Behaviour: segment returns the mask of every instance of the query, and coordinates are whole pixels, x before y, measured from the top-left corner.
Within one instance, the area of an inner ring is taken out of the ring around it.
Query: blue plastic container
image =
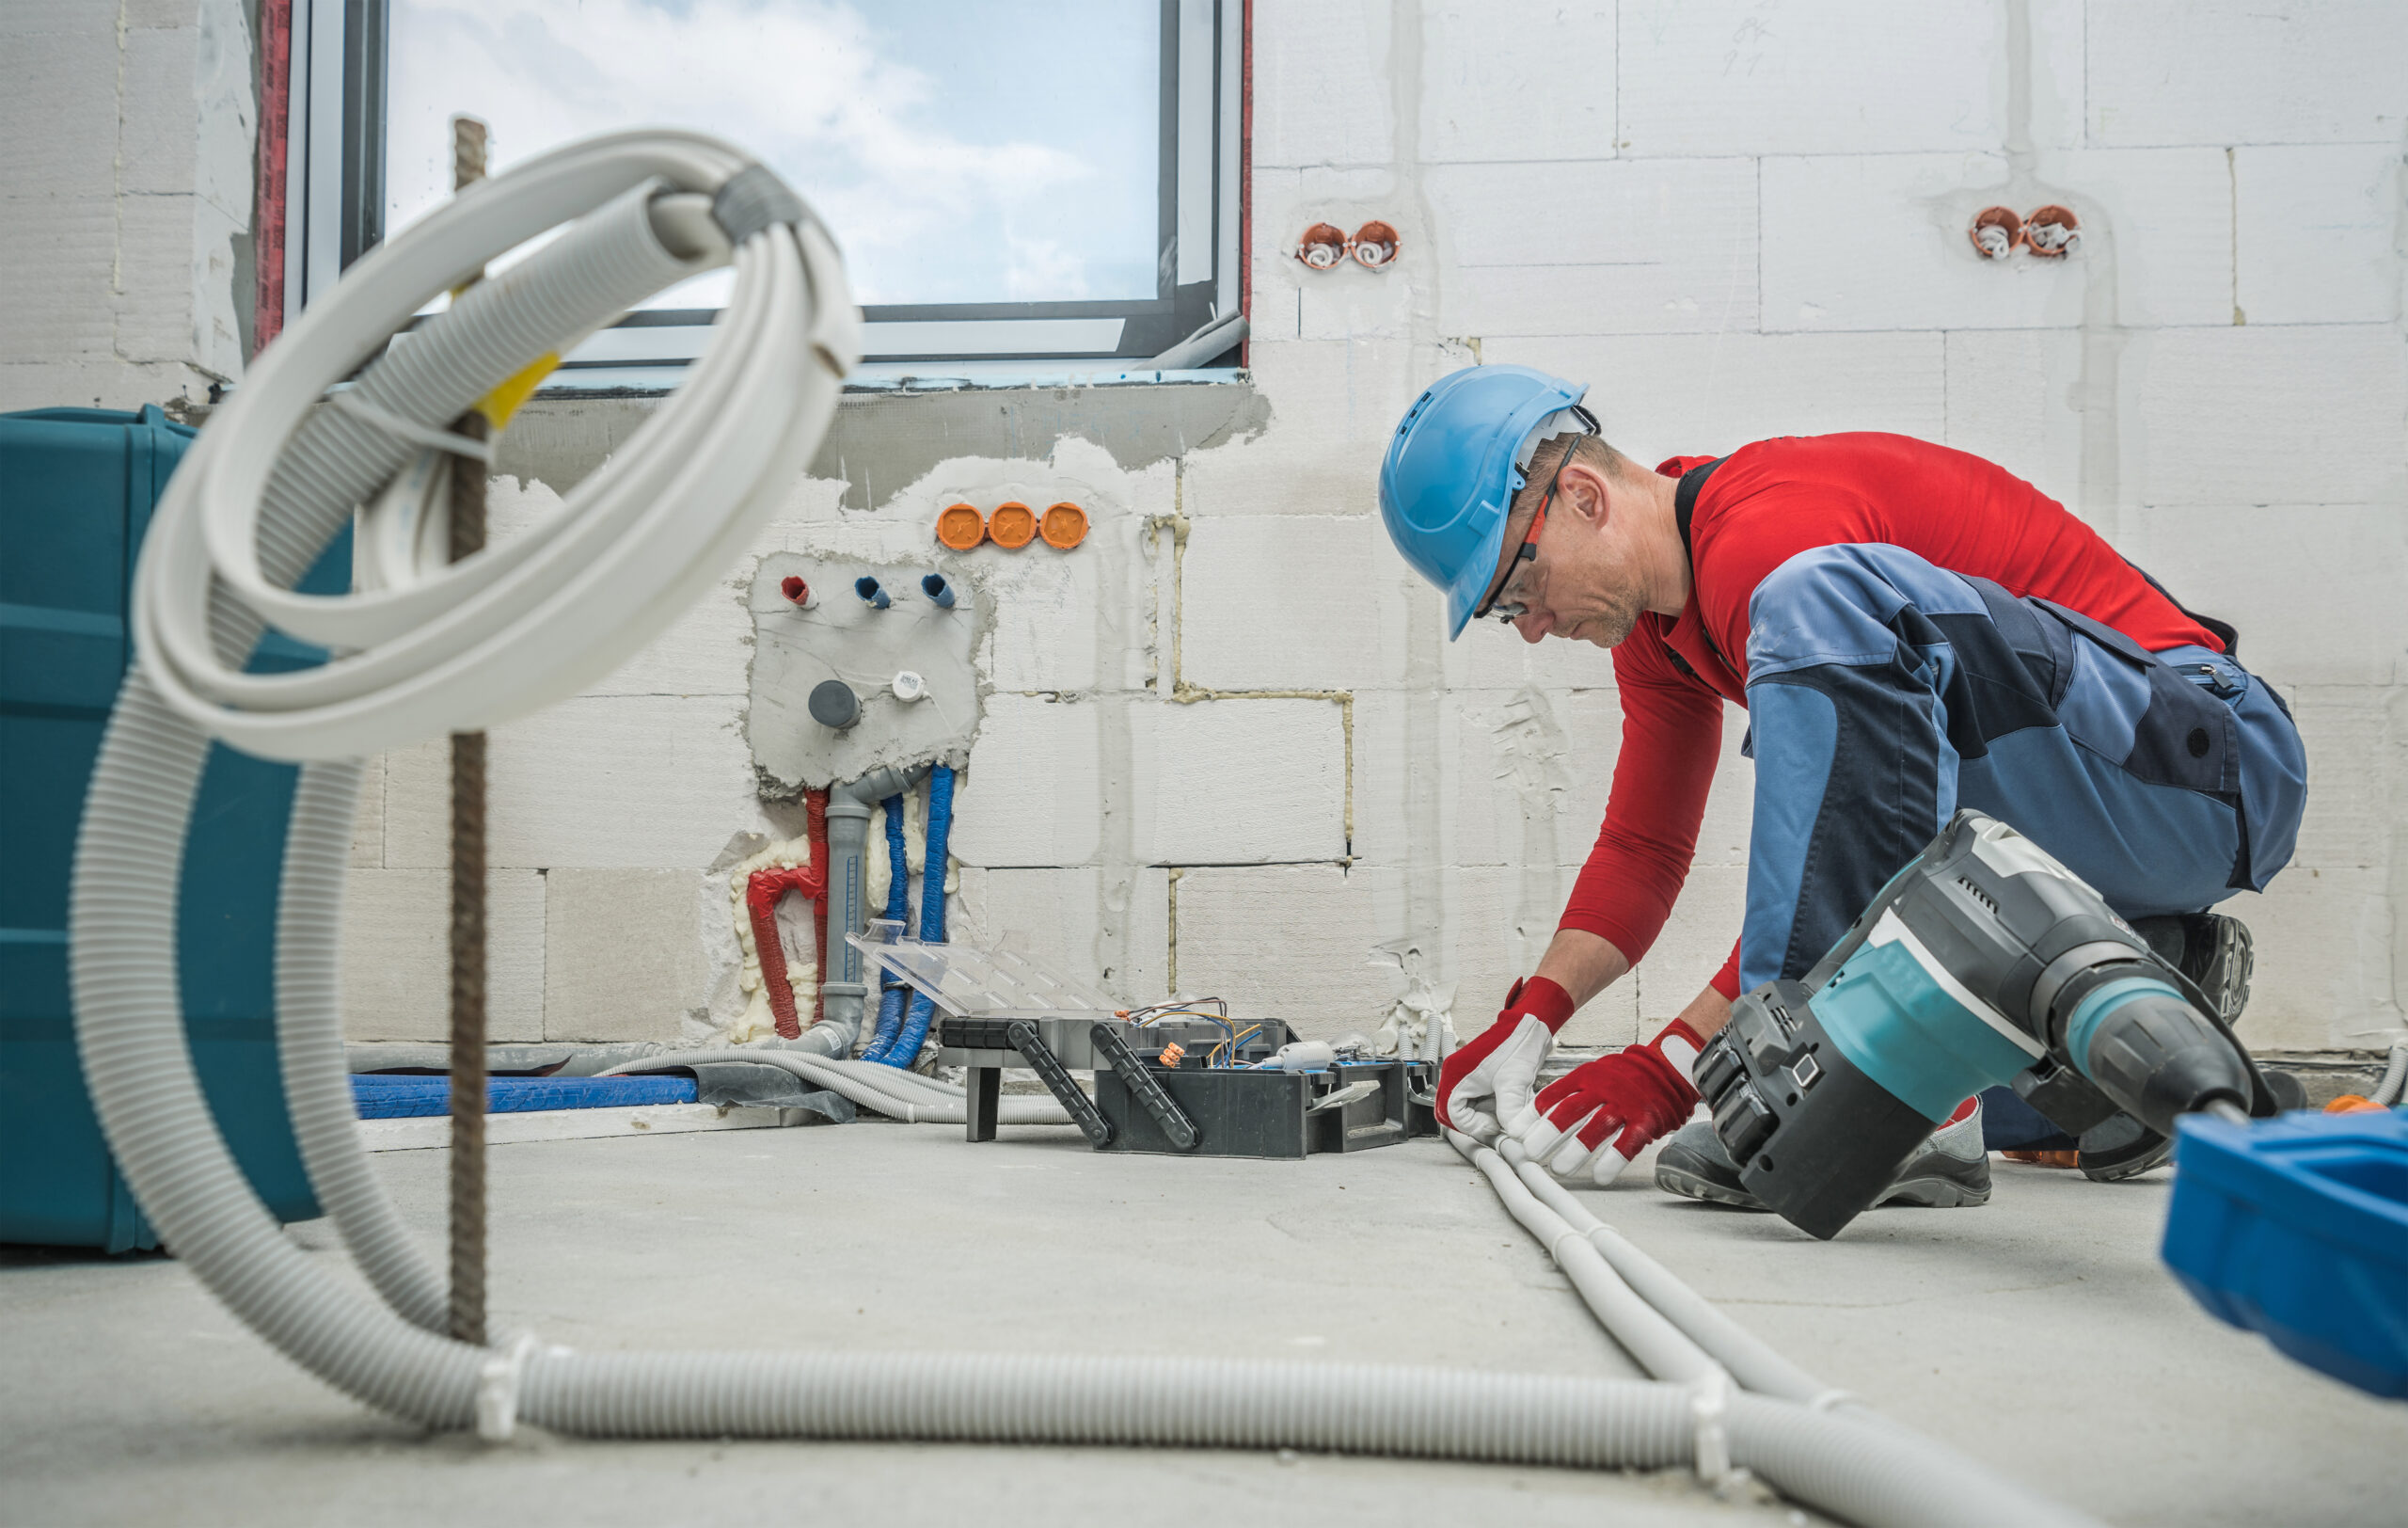
[[[2244,1127],[2194,1115],[2180,1121],[2176,1180],[2162,1248],[2163,1259],[2184,1287],[2214,1314],[2232,1325],[2258,1331],[2293,1359],[2381,1397],[2408,1398],[2408,1116],[2397,1110],[2339,1115],[2294,1113]]]
[[[77,826],[101,738],[131,652],[125,608],[136,554],[153,508],[195,434],[148,406],[137,414],[71,408],[0,415],[0,1241],[135,1250],[157,1244],[108,1155],[87,1096],[73,1037],[67,969],[67,899]],[[228,1143],[263,1201],[286,1221],[318,1215],[286,1116],[273,1030],[274,916],[286,823],[297,771],[215,747],[208,760],[182,869],[178,947],[188,1037],[202,1087]],[[318,651],[270,633],[251,667],[282,670],[320,661]],[[301,586],[322,593],[348,588],[347,533]]]

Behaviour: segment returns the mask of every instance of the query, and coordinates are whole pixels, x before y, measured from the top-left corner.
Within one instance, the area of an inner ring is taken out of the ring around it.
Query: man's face
[[[1619,517],[1611,514],[1611,478],[1584,461],[1570,464],[1558,478],[1551,501],[1538,486],[1528,489],[1508,532],[1503,557],[1511,571],[1497,603],[1522,607],[1511,624],[1526,642],[1534,644],[1550,635],[1612,648],[1627,638],[1644,606],[1622,537]],[[1531,521],[1544,503],[1545,516],[1532,558],[1515,561]]]

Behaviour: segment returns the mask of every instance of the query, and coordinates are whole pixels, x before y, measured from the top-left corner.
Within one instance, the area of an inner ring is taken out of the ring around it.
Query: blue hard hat
[[[1529,368],[1497,363],[1465,368],[1443,376],[1423,392],[1399,423],[1382,466],[1378,493],[1383,521],[1402,558],[1444,594],[1450,640],[1459,637],[1496,574],[1510,507],[1525,478],[1515,459],[1524,441],[1549,416],[1577,405],[1588,389]]]

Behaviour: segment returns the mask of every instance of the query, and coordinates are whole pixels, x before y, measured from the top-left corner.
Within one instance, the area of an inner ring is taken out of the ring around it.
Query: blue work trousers
[[[2230,658],[2195,645],[2151,654],[2114,629],[2043,599],[2014,597],[1995,582],[1945,570],[1893,545],[1852,544],[1809,549],[1778,567],[1752,596],[1747,662],[1755,794],[1740,973],[1742,990],[1805,973],[1839,938],[1893,874],[1921,852],[1961,805],[2012,824],[2093,885],[2126,917],[2202,910],[2241,889],[2260,889],[2290,857],[2306,793],[2305,748],[2282,698]]]

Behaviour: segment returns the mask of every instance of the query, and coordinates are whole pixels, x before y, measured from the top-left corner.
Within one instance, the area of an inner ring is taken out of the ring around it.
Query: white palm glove
[[[1474,1041],[1447,1057],[1442,1064],[1436,1114],[1441,1123],[1487,1143],[1537,1116],[1533,1106],[1538,1072],[1551,1052],[1554,1037],[1575,1010],[1570,995],[1549,979],[1535,977],[1515,982],[1497,1021]]]
[[[1512,1129],[1529,1155],[1560,1180],[1608,1186],[1646,1146],[1680,1126],[1695,1108],[1700,1097],[1688,1075],[1704,1043],[1687,1023],[1675,1019],[1652,1041],[1583,1064],[1549,1085]]]

